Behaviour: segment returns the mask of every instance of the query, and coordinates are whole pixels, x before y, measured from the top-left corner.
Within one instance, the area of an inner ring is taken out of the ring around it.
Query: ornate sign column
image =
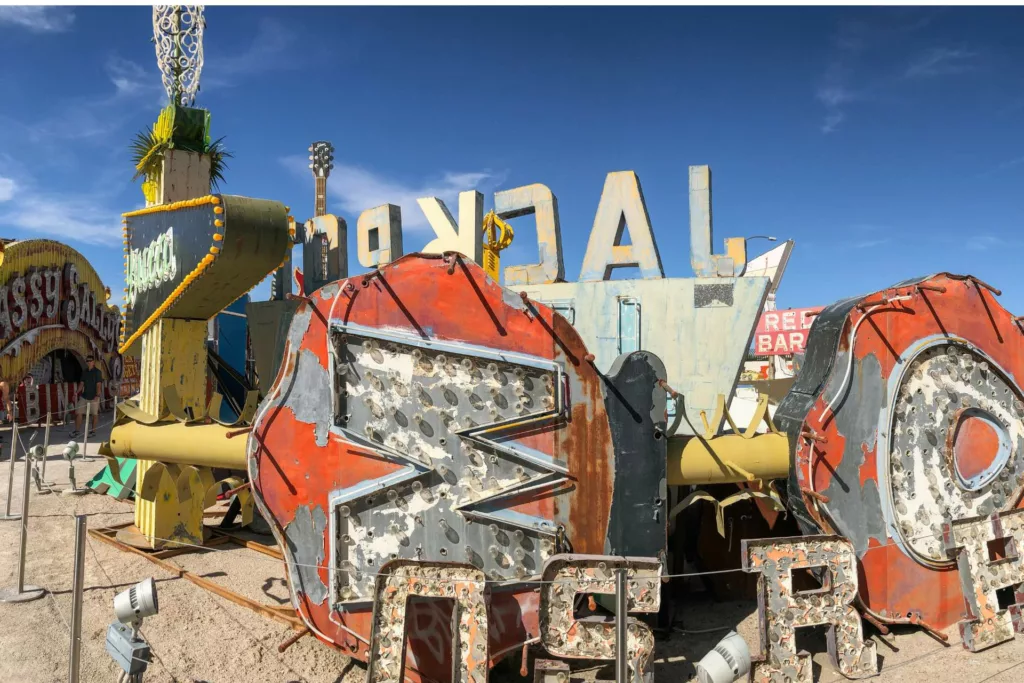
[[[217,450],[228,443],[222,426],[205,424],[207,413],[207,321],[250,289],[282,261],[288,239],[285,207],[276,202],[210,194],[211,186],[222,180],[224,153],[219,140],[210,142],[210,112],[191,106],[199,87],[204,25],[201,6],[154,7],[153,20],[157,59],[169,101],[152,129],[138,136],[135,143],[136,177],[143,177],[147,208],[124,214],[126,300],[121,352],[141,356],[140,392],[137,401],[125,403],[109,445],[112,454],[139,458],[136,525],[152,548],[173,539],[202,544],[202,512],[215,479],[212,466],[244,470],[244,455],[239,461]]]

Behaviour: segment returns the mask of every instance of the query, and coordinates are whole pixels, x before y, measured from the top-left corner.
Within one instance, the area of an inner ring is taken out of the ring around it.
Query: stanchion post
[[[72,599],[71,630],[69,673],[69,683],[79,683],[80,667],[82,607],[85,575],[85,548],[87,531],[86,527],[87,515],[76,515],[75,522],[75,558]]]
[[[615,628],[616,640],[616,683],[628,683],[629,679],[628,669],[627,646],[628,609],[627,600],[627,570],[619,567],[616,571],[616,624]]]
[[[42,467],[40,474],[40,478],[44,484],[46,482],[45,474],[46,472],[46,465],[48,458],[48,450],[50,443],[50,431],[52,420],[52,413],[48,404],[47,411],[47,419],[44,432],[44,442],[43,446],[44,452]]]
[[[13,494],[13,480],[18,441],[18,428],[16,403],[14,403],[11,438],[11,447],[9,465],[9,471],[7,493],[7,497],[5,507],[5,514],[0,519],[5,521],[16,520],[20,519],[20,515],[11,515],[11,502]]]
[[[17,588],[0,590],[0,603],[13,603],[26,602],[40,598],[45,594],[44,589],[31,585],[26,586],[24,581],[26,554],[29,515],[31,459],[26,452],[24,474],[23,495],[21,517],[22,522],[21,526]]]
[[[91,401],[86,400],[86,407],[85,420],[82,437],[83,435],[82,459],[86,461],[90,460],[87,452],[90,422],[91,418]]]

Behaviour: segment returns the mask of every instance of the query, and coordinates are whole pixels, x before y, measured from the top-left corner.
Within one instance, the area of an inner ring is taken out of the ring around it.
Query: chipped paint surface
[[[638,177],[634,171],[608,172],[597,210],[579,278],[580,281],[593,281],[610,280],[613,269],[625,267],[639,267],[642,279],[663,278],[664,272]],[[626,231],[630,239],[628,244],[623,244]]]
[[[616,464],[617,448],[635,435],[623,424],[613,432],[607,382],[586,359],[588,351],[576,331],[550,309],[501,288],[469,259],[408,255],[366,276],[355,277],[314,293],[298,305],[288,334],[280,370],[256,417],[248,445],[254,498],[283,546],[292,587],[312,580],[299,574],[298,565],[308,564],[327,588],[327,600],[296,590],[291,599],[317,638],[367,660],[375,589],[372,577],[391,561],[456,562],[472,566],[497,583],[487,602],[489,652],[503,652],[539,634],[539,597],[535,585],[546,560],[568,544],[581,553],[602,553],[608,542],[616,477],[629,477],[628,463]],[[446,680],[451,669],[451,650],[445,639],[448,609],[441,603],[413,599],[408,606],[407,677]],[[305,509],[316,520],[322,510],[327,522],[319,541],[326,553],[322,562],[304,562],[288,547],[285,531]],[[616,420],[652,409],[653,386],[617,397]],[[653,503],[645,514],[663,528],[665,516],[656,510]],[[634,393],[643,398],[642,406],[625,405]],[[629,555],[629,535],[616,542]]]
[[[500,218],[507,220],[534,214],[540,260],[536,264],[508,266],[504,270],[504,280],[506,285],[519,284],[547,284],[564,280],[564,269],[557,199],[547,186],[540,184],[534,184],[500,192],[494,194],[494,209]]]
[[[739,278],[620,280],[517,286],[511,288],[550,306],[571,322],[596,358],[597,368],[606,373],[620,353],[636,349],[651,351],[665,363],[668,384],[685,396],[686,419],[681,422],[677,435],[692,435],[700,431],[702,409],[712,415],[719,395],[731,396],[768,291],[769,279],[762,277]],[[618,305],[619,301],[637,302],[634,310]],[[638,335],[622,324],[635,321]]]
[[[741,551],[744,572],[760,572],[758,586],[761,645],[765,658],[752,666],[751,680],[760,683],[792,682],[809,683],[813,680],[811,655],[798,653],[796,642],[796,628],[820,625],[828,625],[827,643],[830,657],[837,670],[848,678],[863,678],[878,674],[878,662],[874,640],[864,640],[861,619],[853,604],[858,588],[857,562],[852,545],[845,539],[833,536],[748,540],[742,542]],[[821,590],[796,592],[793,585],[793,569],[815,569],[821,573],[823,580]]]
[[[840,301],[822,310],[812,326],[802,371],[774,417],[789,436],[792,460],[788,504],[805,533],[836,533],[850,538],[861,565],[860,601],[881,621],[905,621],[911,612],[934,628],[945,629],[962,619],[963,595],[953,560],[944,553],[941,525],[947,520],[1020,508],[1024,448],[1021,391],[1015,378],[1024,377],[1024,333],[991,291],[969,278],[946,273],[901,283],[881,292]],[[986,436],[968,441],[956,435],[967,432]]]
[[[541,638],[546,651],[555,656],[582,659],[615,659],[615,621],[577,621],[574,616],[574,606],[579,595],[590,594],[615,595],[616,569],[627,569],[627,612],[657,613],[660,608],[661,562],[655,558],[572,555],[559,555],[550,559],[543,572],[544,585],[541,602]],[[617,616],[627,618],[627,661],[634,672],[643,673],[654,652],[654,632],[644,623],[624,615]]]
[[[327,598],[327,586],[320,578],[316,568],[324,562],[324,551],[323,536],[327,521],[323,508],[319,507],[300,506],[296,511],[294,519],[284,528],[289,551],[296,561],[296,571],[300,582],[291,589],[305,594],[314,604],[321,604]]]
[[[956,557],[968,616],[959,626],[963,644],[966,649],[976,651],[1013,639],[1015,631],[1024,633],[1022,614],[1024,607],[1024,557],[1020,554],[1024,546],[1024,509],[1011,512],[955,520],[944,526],[944,543],[950,557]],[[1014,603],[1006,609],[1001,609],[997,590],[1005,588],[1014,588]],[[992,558],[991,544],[1002,540],[1003,558]]]
[[[401,682],[405,680],[405,658],[408,602],[413,597],[443,599],[454,603],[455,617],[451,622],[453,638],[451,645],[452,669],[450,679],[453,683],[486,683],[489,671],[487,593],[484,573],[472,566],[453,563],[432,563],[395,560],[383,567],[375,582],[374,618],[367,683]]]

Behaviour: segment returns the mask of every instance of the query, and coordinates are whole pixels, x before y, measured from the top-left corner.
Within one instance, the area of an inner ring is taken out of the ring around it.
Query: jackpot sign
[[[821,311],[822,307],[766,311],[761,314],[755,333],[755,355],[788,355],[804,351],[809,331],[817,314]]]

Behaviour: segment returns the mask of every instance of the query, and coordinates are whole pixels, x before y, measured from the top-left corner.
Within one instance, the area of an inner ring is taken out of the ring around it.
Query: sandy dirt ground
[[[82,683],[115,683],[119,670],[104,649],[106,629],[114,619],[112,601],[115,594],[149,576],[157,581],[160,613],[146,620],[143,629],[154,656],[145,680],[154,683],[235,683],[253,681],[292,683],[354,683],[365,679],[365,667],[305,636],[281,655],[276,647],[293,634],[287,627],[215,595],[136,556],[91,539],[87,545],[81,657]],[[48,683],[68,680],[74,525],[74,514],[87,514],[91,529],[132,521],[132,505],[102,495],[66,496],[32,494],[25,581],[48,589],[44,598],[24,604],[0,604],[0,683]],[[882,672],[878,681],[928,681],[932,683],[1007,683],[1024,680],[1024,636],[976,655],[961,649],[956,628],[949,631],[952,646],[944,646],[923,632],[907,629],[882,638],[866,627],[878,643]],[[754,647],[758,645],[756,605],[752,601],[713,603],[696,596],[677,616],[678,633],[658,641],[653,666],[656,681],[680,683],[694,677],[694,664],[732,627]],[[214,551],[176,556],[172,562],[271,606],[288,604],[282,562],[250,550],[225,544]],[[0,587],[15,587],[20,522],[0,521]],[[46,476],[57,490],[68,487],[67,466],[60,454],[71,427],[53,429]],[[812,632],[804,643],[815,655],[815,680],[827,683],[844,680],[829,664],[823,635]],[[614,680],[614,665],[604,662],[574,662],[573,680]],[[494,682],[522,681],[518,654],[491,673]],[[0,470],[0,507],[5,503],[11,435],[4,429]],[[102,458],[76,464],[79,482],[84,482],[104,465]],[[15,464],[13,510],[21,510],[22,458]],[[36,430],[22,430],[24,440]],[[97,452],[94,438],[88,452]],[[530,658],[544,655],[535,649]],[[40,429],[35,443],[43,442]]]

